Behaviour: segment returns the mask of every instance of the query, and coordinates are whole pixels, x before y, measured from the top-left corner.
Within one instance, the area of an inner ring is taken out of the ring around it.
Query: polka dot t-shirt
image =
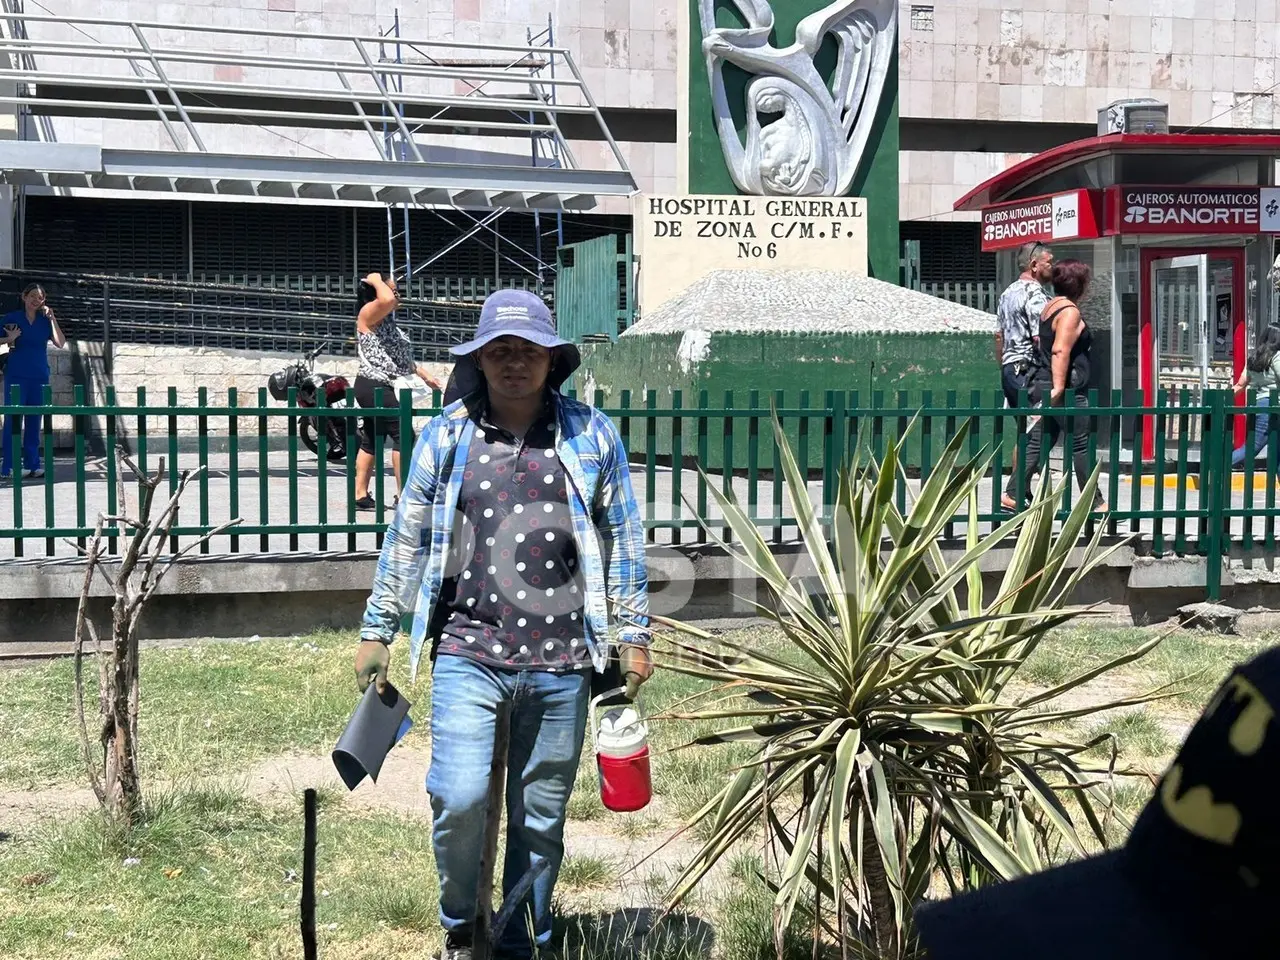
[[[459,500],[460,522],[456,524],[443,599],[448,605],[448,613],[436,654],[464,656],[503,669],[572,670],[591,666],[583,623],[583,590],[577,546],[573,536],[565,474],[555,451],[554,413],[548,410],[521,440],[480,416],[470,447]]]

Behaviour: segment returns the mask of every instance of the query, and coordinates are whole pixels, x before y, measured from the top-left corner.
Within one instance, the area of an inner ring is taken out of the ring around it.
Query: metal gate
[[[618,235],[611,234],[558,248],[555,298],[558,330],[562,336],[575,342],[606,337],[611,340],[630,325],[634,311],[631,236],[626,235],[620,251]]]

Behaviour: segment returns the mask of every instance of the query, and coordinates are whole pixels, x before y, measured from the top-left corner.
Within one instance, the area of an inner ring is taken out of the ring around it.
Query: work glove
[[[378,694],[384,693],[387,685],[390,654],[388,646],[380,641],[365,640],[360,643],[356,656],[355,669],[359,690],[363,693],[371,682],[375,682]]]
[[[650,678],[653,672],[653,664],[649,647],[630,644],[622,644],[619,648],[619,662],[626,686],[625,697],[633,702],[638,695],[640,686]]]

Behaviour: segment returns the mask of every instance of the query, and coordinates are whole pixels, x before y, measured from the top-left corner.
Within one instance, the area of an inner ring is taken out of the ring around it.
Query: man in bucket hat
[[[549,861],[502,937],[496,956],[520,960],[550,947],[552,893],[563,854],[563,827],[584,737],[592,673],[620,667],[631,696],[651,673],[643,528],[631,486],[627,454],[610,418],[558,391],[581,362],[578,348],[557,336],[551,314],[540,299],[524,291],[501,291],[485,300],[475,339],[452,349],[460,364],[475,364],[475,388],[431,421],[417,444],[405,489],[385,541],[362,627],[355,667],[360,687],[385,685],[391,642],[404,612],[416,608],[410,642],[411,673],[429,641],[432,666],[432,759],[426,783],[434,815],[433,842],[440,882],[445,960],[470,960],[496,709],[503,701],[511,704],[504,895],[538,862]]]
[[[916,915],[928,960],[1137,960],[1203,960],[1275,956],[1280,949],[1280,846],[1276,799],[1280,792],[1280,648],[1273,648],[1235,670],[1215,695],[1185,741],[1122,849],[924,907]]]

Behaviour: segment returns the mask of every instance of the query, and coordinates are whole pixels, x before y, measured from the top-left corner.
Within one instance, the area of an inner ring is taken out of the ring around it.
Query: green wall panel
[[[605,406],[612,410],[621,404],[623,390],[631,391],[631,407],[644,408],[647,390],[654,390],[657,409],[670,410],[674,391],[681,390],[684,409],[697,408],[700,390],[708,391],[708,408],[722,409],[726,391],[733,391],[734,409],[748,409],[751,390],[759,391],[760,406],[766,410],[775,391],[783,391],[783,408],[799,408],[802,390],[808,390],[811,406],[823,406],[827,391],[857,391],[859,408],[871,409],[877,391],[891,414],[883,423],[884,436],[897,435],[899,394],[905,392],[902,410],[908,416],[921,404],[924,391],[932,391],[934,407],[944,407],[948,391],[955,391],[958,407],[970,407],[974,389],[980,391],[986,409],[996,404],[1000,377],[992,355],[991,338],[985,334],[874,334],[826,335],[772,334],[713,334],[696,357],[681,359],[682,334],[625,337],[612,344],[584,344],[583,364],[575,379],[580,388],[603,391]],[[748,423],[744,419],[733,425],[733,468],[745,469],[748,462]],[[707,468],[718,469],[722,463],[723,420],[717,417],[708,425],[709,453]],[[814,419],[810,424],[810,469],[822,466],[822,423]],[[635,417],[632,421],[630,448],[633,458],[646,454],[644,420]],[[665,416],[659,422],[655,447],[659,457],[671,455],[671,422]],[[767,467],[772,463],[771,428],[766,421],[761,423],[759,463]],[[696,422],[689,416],[683,426],[683,447],[686,457],[696,454]],[[920,451],[918,434],[907,449],[908,462],[919,463]],[[934,422],[933,456],[940,450],[943,422]],[[797,423],[789,422],[786,429],[795,447],[799,434]],[[992,441],[989,427],[981,438],[984,443]]]

